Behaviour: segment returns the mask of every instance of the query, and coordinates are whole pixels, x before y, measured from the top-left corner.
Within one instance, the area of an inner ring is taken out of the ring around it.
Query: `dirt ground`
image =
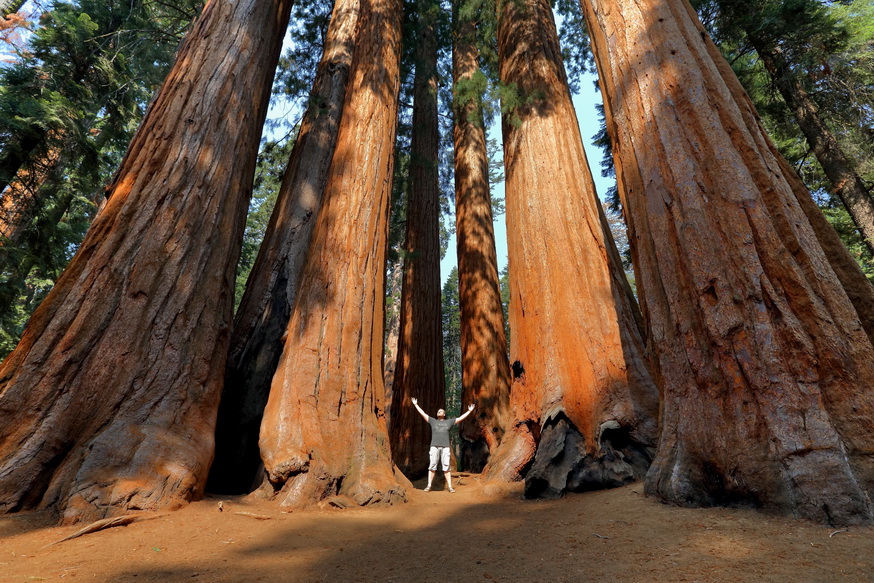
[[[412,491],[409,503],[394,506],[283,513],[274,502],[211,496],[184,509],[122,527],[111,528],[47,547],[82,527],[53,527],[44,513],[28,513],[0,518],[0,582],[44,581],[115,582],[317,582],[328,581],[417,583],[435,581],[509,582],[520,581],[569,582],[792,582],[874,581],[874,528],[838,529],[787,518],[768,516],[749,509],[691,509],[672,507],[644,496],[640,484],[609,491],[570,495],[556,501],[521,501],[521,487],[483,487],[476,476],[462,475],[455,494],[444,491]]]

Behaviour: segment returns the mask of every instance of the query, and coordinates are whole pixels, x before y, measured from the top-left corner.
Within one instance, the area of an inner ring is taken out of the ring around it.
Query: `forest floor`
[[[274,502],[230,497],[210,497],[179,510],[123,527],[116,527],[52,545],[83,526],[55,527],[44,513],[27,513],[0,518],[0,582],[64,581],[97,582],[381,582],[412,583],[458,581],[491,583],[523,581],[544,582],[792,582],[874,581],[874,528],[838,529],[783,517],[768,516],[749,509],[688,509],[666,505],[643,495],[640,483],[609,491],[570,495],[555,501],[521,501],[521,486],[483,487],[476,476],[462,475],[455,494],[444,491],[442,479],[433,492],[411,491],[409,503],[383,507],[282,512]]]

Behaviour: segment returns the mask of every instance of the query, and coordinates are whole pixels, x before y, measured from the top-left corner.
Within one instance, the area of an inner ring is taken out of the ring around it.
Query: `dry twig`
[[[257,514],[249,512],[242,511],[238,511],[234,513],[238,515],[247,516],[259,520],[268,520],[272,518],[271,516]]]

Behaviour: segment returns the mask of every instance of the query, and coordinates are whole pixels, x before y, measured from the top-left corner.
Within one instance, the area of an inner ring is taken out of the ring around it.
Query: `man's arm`
[[[417,398],[413,397],[411,400],[414,406],[426,422],[430,421],[429,420],[429,417],[419,406],[417,402]]]
[[[457,424],[464,420],[467,416],[471,414],[475,406],[473,403],[469,405],[467,412],[466,412],[457,418],[456,419],[455,423]]]

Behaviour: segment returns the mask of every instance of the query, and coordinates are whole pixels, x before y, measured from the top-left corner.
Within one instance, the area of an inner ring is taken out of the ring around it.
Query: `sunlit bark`
[[[873,519],[869,494],[874,483],[874,398],[868,388],[874,385],[874,350],[854,308],[830,264],[799,201],[796,182],[759,125],[755,111],[685,0],[628,2],[582,1],[598,64],[621,195],[628,218],[636,277],[652,352],[665,384],[659,449],[647,479],[647,491],[673,502],[698,505],[750,503],[836,524],[867,523]]]
[[[285,172],[275,207],[234,321],[228,364],[216,431],[216,458],[210,473],[210,488],[217,491],[243,493],[253,486],[260,463],[258,440],[262,415],[283,346],[283,340],[327,180],[336,142],[351,66],[354,37],[360,9],[358,0],[338,0],[335,4],[327,32],[324,52],[316,73],[308,111],[303,120]]]
[[[403,499],[406,492],[393,472],[386,431],[382,369],[384,316],[385,257],[398,102],[401,19],[401,4],[396,0],[362,0],[349,89],[328,181],[287,330],[287,337],[262,421],[260,448],[269,480],[280,492],[280,503],[287,507],[307,506],[332,495],[346,496],[359,505]]]
[[[656,441],[657,390],[647,368],[632,300],[617,253],[596,198],[566,80],[551,10],[548,0],[499,1],[498,47],[502,82],[518,87],[522,103],[503,116],[510,293],[511,356],[513,380],[511,391],[512,425],[484,471],[490,477],[517,479],[524,474],[526,497],[551,497],[570,492],[617,486],[645,475]]]
[[[174,66],[135,137],[109,190],[110,200],[89,231],[77,255],[32,318],[18,348],[0,365],[0,512],[36,507],[56,507],[66,522],[109,515],[132,509],[170,508],[202,494],[213,452],[213,431],[225,361],[233,298],[233,280],[261,131],[291,2],[286,0],[212,0],[182,45]]]

